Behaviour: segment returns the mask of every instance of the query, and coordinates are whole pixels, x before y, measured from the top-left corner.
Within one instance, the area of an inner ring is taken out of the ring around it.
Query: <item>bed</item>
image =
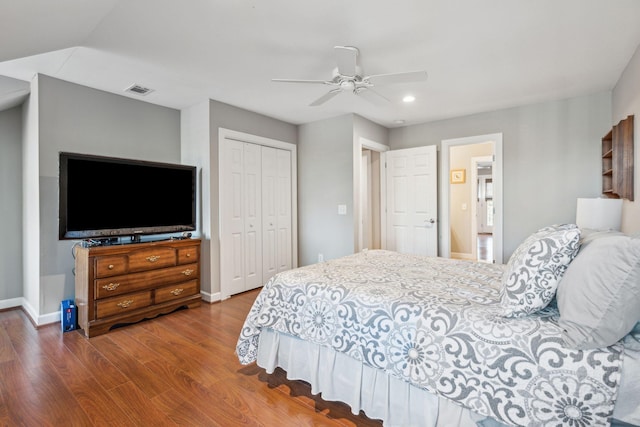
[[[256,362],[269,372],[280,366],[290,378],[304,380],[325,399],[348,403],[355,414],[362,410],[371,418],[382,419],[385,426],[434,426],[567,425],[571,426],[640,424],[640,328],[635,325],[640,319],[640,279],[640,240],[624,236],[598,236],[586,241],[575,225],[558,225],[539,230],[524,241],[505,265],[407,255],[383,250],[372,250],[280,273],[263,287],[248,315],[235,349],[241,364]],[[600,317],[625,316],[616,334],[589,328],[598,315],[591,308],[593,295],[598,295],[597,305],[605,308]],[[592,289],[601,284],[592,277],[622,282],[630,293],[625,298],[616,293],[614,303]],[[592,257],[601,257],[604,252],[614,265],[594,274]],[[622,246],[622,262],[613,256],[611,246]],[[577,301],[584,312],[572,313]]]

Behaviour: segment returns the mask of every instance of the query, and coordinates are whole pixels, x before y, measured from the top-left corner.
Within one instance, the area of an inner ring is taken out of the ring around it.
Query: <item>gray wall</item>
[[[530,234],[539,228],[550,224],[575,221],[576,201],[577,197],[596,197],[601,194],[601,165],[600,140],[611,126],[611,92],[601,93],[552,102],[535,104],[390,130],[390,145],[392,149],[415,147],[423,145],[440,145],[440,140],[494,133],[503,133],[504,258],[505,263],[517,246]]]
[[[20,106],[0,112],[0,232],[2,236],[0,247],[0,308],[3,300],[23,297],[22,252],[22,110]]]
[[[353,184],[353,130],[354,124],[353,115],[345,115],[340,117],[299,125],[298,160],[298,213],[299,265],[307,265],[317,262],[319,253],[323,254],[326,260],[354,253]],[[347,205],[347,215],[337,215],[338,204]]]
[[[299,129],[298,158],[298,201],[299,265],[308,265],[318,261],[318,255],[322,254],[325,260],[332,259],[353,253],[357,245],[358,237],[355,232],[355,218],[360,216],[354,205],[354,200],[360,196],[354,190],[354,180],[359,179],[359,167],[360,153],[354,153],[361,137],[382,144],[388,144],[389,134],[388,129],[353,113],[342,116],[301,125]],[[347,206],[347,215],[338,215],[337,211],[339,203]],[[354,165],[354,155],[357,155],[358,163]]]
[[[620,120],[624,119],[629,115],[634,115],[634,194],[634,202],[624,200],[623,206],[622,231],[629,233],[636,233],[640,232],[640,142],[640,99],[640,46],[639,46],[620,78],[613,91],[612,102],[612,124],[617,124]]]
[[[65,151],[165,162],[180,163],[180,111],[158,106],[67,82],[41,75],[39,79],[39,164],[40,174],[40,282],[41,314],[58,311],[60,300],[74,297],[74,279],[72,271],[74,263],[71,251],[74,241],[58,241],[58,152]],[[99,198],[87,196],[87,209],[99,208]]]

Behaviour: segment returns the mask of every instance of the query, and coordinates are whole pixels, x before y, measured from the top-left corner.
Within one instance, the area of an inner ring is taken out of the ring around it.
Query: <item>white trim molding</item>
[[[221,294],[220,292],[210,293],[202,291],[201,292],[201,296],[202,300],[208,303],[214,303],[220,301],[221,301]]]
[[[297,185],[297,146],[294,144],[274,139],[223,128],[219,128],[218,135],[218,171],[222,170],[221,164],[222,160],[221,152],[224,140],[231,140],[286,150],[291,152],[291,220],[292,258],[292,268],[298,268],[298,205],[297,196],[298,192]],[[209,298],[217,298],[217,300],[221,300],[229,298],[229,291],[222,281],[222,267],[218,272],[213,274],[218,274],[218,280],[220,284],[220,291],[217,297],[213,293]],[[218,180],[218,224],[214,224],[218,229],[218,235],[221,239],[222,217],[220,213],[222,192],[219,187],[223,184],[222,180]]]
[[[459,138],[442,140],[441,145],[440,180],[440,199],[439,208],[441,213],[440,218],[440,251],[439,256],[447,258],[451,256],[450,245],[450,221],[449,217],[450,211],[449,171],[450,167],[450,146],[466,145],[490,142],[494,143],[493,185],[494,189],[494,208],[495,212],[494,219],[494,262],[503,263],[503,143],[503,133],[490,134]]]
[[[23,306],[25,302],[24,298],[20,297],[16,298],[9,299],[1,300],[0,301],[0,310],[4,310],[13,308],[17,308]]]

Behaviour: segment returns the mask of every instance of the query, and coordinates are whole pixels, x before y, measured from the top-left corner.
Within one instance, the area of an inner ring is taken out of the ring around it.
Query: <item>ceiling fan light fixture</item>
[[[344,80],[340,82],[340,88],[344,91],[354,91],[356,87],[354,81],[350,80]]]
[[[402,99],[404,103],[411,103],[415,101],[416,99],[417,98],[413,95],[407,95],[402,98],[404,99]]]
[[[369,101],[377,104],[390,103],[389,99],[375,90],[378,86],[424,81],[427,76],[426,71],[417,71],[370,75],[363,75],[362,70],[358,61],[359,51],[355,46],[334,46],[334,53],[336,57],[337,67],[333,69],[332,79],[327,81],[323,80],[277,79],[271,81],[290,83],[305,83],[329,85],[334,88],[313,102],[309,106],[318,106],[331,99],[340,92],[350,92],[356,95],[361,95]],[[409,99],[405,98],[405,102],[412,102],[415,98]]]

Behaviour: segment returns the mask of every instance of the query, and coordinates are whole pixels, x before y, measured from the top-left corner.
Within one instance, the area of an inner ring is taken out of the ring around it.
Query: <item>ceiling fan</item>
[[[333,71],[333,79],[327,80],[271,79],[275,82],[294,83],[321,84],[332,86],[331,90],[311,103],[310,106],[320,106],[342,92],[351,92],[356,95],[362,95],[367,99],[373,102],[390,102],[388,99],[373,89],[373,87],[397,83],[403,83],[427,80],[427,71],[419,71],[372,75],[367,76],[363,74],[358,60],[359,52],[358,48],[350,46],[334,46],[337,66]]]

